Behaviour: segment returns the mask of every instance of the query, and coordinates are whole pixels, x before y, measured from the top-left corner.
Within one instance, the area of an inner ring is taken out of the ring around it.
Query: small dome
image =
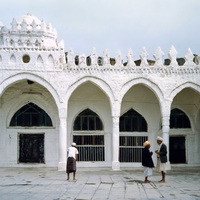
[[[19,24],[21,24],[24,19],[28,25],[29,24],[30,25],[33,21],[34,20],[38,26],[39,24],[40,26],[41,22],[38,18],[33,15],[28,13],[28,14],[22,16],[18,21]]]

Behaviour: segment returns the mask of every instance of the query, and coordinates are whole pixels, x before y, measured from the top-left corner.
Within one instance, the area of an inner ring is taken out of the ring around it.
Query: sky
[[[64,40],[65,48],[66,53],[71,47],[77,55],[83,54],[90,55],[93,48],[96,48],[97,53],[100,57],[107,48],[111,57],[115,57],[117,52],[121,51],[124,61],[130,47],[134,54],[134,59],[139,59],[143,46],[147,50],[149,59],[154,59],[153,55],[159,46],[164,53],[164,58],[169,58],[168,54],[172,45],[174,45],[178,53],[177,57],[184,57],[189,47],[194,54],[200,55],[200,0],[16,0],[0,0],[0,20],[6,28],[11,28],[10,24],[13,18],[18,19],[28,13],[34,15],[41,20],[43,20],[47,23],[51,23],[53,28],[57,29],[58,37],[58,41]]]

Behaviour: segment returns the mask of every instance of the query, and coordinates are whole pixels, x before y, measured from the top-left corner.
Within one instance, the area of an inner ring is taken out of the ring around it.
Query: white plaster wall
[[[45,88],[35,82],[33,85],[28,85],[26,80],[23,80],[14,84],[8,88],[2,96],[1,100],[0,115],[0,120],[2,127],[0,135],[1,144],[0,146],[1,150],[0,159],[0,166],[34,166],[34,164],[18,164],[18,153],[19,147],[18,142],[19,142],[18,138],[18,134],[23,133],[28,133],[26,134],[35,133],[44,133],[45,137],[44,146],[45,166],[57,166],[58,160],[58,134],[59,136],[58,127],[58,114],[56,106],[54,101],[49,93]],[[53,127],[43,128],[45,127],[30,127],[26,128],[16,127],[9,127],[10,121],[15,112],[23,106],[29,102],[33,102],[46,111],[52,119]],[[32,91],[42,92],[40,94],[23,94],[24,91],[29,91],[31,87]]]

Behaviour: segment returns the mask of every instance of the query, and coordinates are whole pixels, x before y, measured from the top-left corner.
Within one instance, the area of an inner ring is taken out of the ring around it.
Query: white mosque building
[[[154,55],[155,60],[152,65],[147,59],[148,55],[144,47],[141,53],[141,61],[139,65],[135,65],[133,52],[129,50],[127,54],[127,63],[123,64],[120,51],[114,59],[114,63],[110,63],[111,59],[107,50],[100,56],[93,50],[89,58],[83,54],[77,57],[72,49],[65,50],[63,41],[58,42],[56,30],[52,28],[51,24],[47,24],[31,14],[27,14],[18,20],[13,19],[10,29],[0,24],[0,143],[0,167],[58,167],[58,170],[65,170],[66,162],[66,151],[72,142],[76,142],[79,153],[77,165],[81,167],[109,167],[114,170],[118,170],[123,167],[141,167],[141,151],[144,141],[148,139],[151,143],[151,150],[155,151],[158,147],[156,141],[157,136],[162,136],[168,148],[169,164],[188,166],[200,165],[200,71],[199,56],[195,57],[190,49],[186,50],[183,66],[177,62],[177,50],[172,46],[168,53],[170,62],[168,65],[163,64],[163,58],[164,54],[161,49],[157,48]],[[156,156],[152,155],[155,162]]]

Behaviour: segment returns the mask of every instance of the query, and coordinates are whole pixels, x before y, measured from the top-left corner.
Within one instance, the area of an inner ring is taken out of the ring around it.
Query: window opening
[[[76,117],[74,124],[74,131],[76,131],[76,133],[74,133],[73,140],[77,145],[77,149],[79,150],[78,161],[105,161],[105,152],[104,139],[104,135],[98,133],[103,130],[103,125],[100,118],[99,117],[96,113],[89,109],[87,109],[83,111]],[[80,134],[79,130],[80,131],[84,131],[84,134]]]
[[[29,103],[18,110],[14,115],[11,120],[10,125],[11,126],[21,126],[25,127],[38,126],[52,126],[52,122],[51,119],[47,113],[42,109],[33,103]]]
[[[78,159],[76,160],[81,161],[104,161],[105,159],[104,154],[104,136],[102,135],[74,135],[73,140],[77,145],[77,148],[79,152]]]
[[[139,114],[139,113],[132,109],[129,110],[129,111],[124,114],[120,117],[120,132],[146,132],[147,130],[147,123],[143,116]]]
[[[30,56],[28,55],[24,55],[23,58],[22,58],[24,63],[29,63],[30,61]]]
[[[140,135],[142,136],[133,136],[134,132],[147,132],[147,123],[143,116],[139,114],[139,113],[132,109],[129,110],[129,111],[124,114],[120,117],[120,132],[128,132],[129,136],[124,136],[123,134],[125,133],[121,133],[121,135],[119,139],[119,161],[122,162],[141,162],[142,156],[142,152],[143,144],[147,139],[148,141],[148,136]]]
[[[119,144],[120,148],[119,153],[119,161],[122,162],[141,162],[142,160],[142,152],[143,144],[147,139],[148,141],[148,136],[120,136]]]
[[[190,122],[189,119],[185,113],[179,109],[175,108],[176,109],[171,110],[170,121],[170,128],[191,128]]]
[[[173,136],[169,137],[169,159],[170,163],[175,163],[173,164],[182,163],[186,163],[186,155],[185,136]]]
[[[78,115],[75,121],[74,126],[74,130],[85,131],[102,130],[103,128],[103,126],[101,121],[98,115],[94,112],[89,109],[87,109],[85,110]]]

